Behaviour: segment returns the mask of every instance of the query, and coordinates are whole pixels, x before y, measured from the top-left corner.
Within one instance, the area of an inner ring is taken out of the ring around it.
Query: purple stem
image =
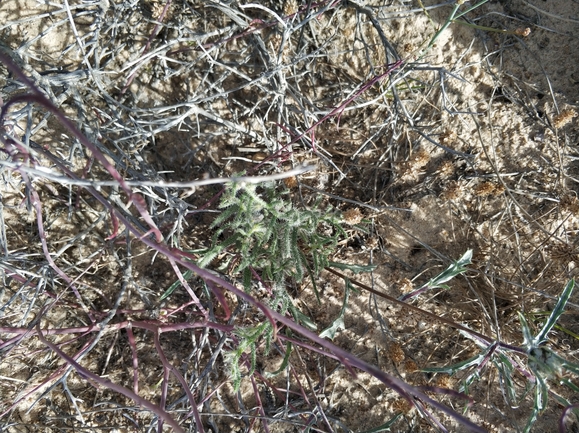
[[[141,397],[128,389],[98,375],[86,369],[79,364],[71,357],[62,351],[55,345],[50,342],[44,337],[40,328],[39,322],[36,327],[38,336],[40,341],[60,356],[81,375],[111,390],[126,396],[138,404],[154,413],[172,427],[177,433],[185,433],[178,423],[166,412],[158,406]]]
[[[86,146],[119,184],[135,205],[156,236],[156,243],[131,224],[128,219],[94,188],[87,187],[88,191],[124,224],[126,228],[147,246],[200,276],[204,280],[211,281],[241,298],[261,310],[272,324],[276,339],[277,323],[281,323],[330,352],[351,372],[355,368],[367,372],[410,401],[419,404],[415,399],[425,402],[449,415],[469,429],[476,432],[484,432],[484,429],[446,406],[432,399],[418,389],[362,360],[296,323],[291,319],[272,310],[249,294],[210,272],[197,266],[184,258],[186,253],[176,250],[172,250],[162,243],[162,235],[146,210],[143,198],[139,195],[133,193],[122,177],[103,155],[78,129],[74,124],[60,113],[55,105],[47,99],[7,56],[0,53],[0,60],[5,64],[28,86],[32,89],[35,95],[16,97],[1,108],[0,119],[4,117],[8,107],[17,102],[38,102],[45,106],[59,118],[64,126],[75,135],[82,144]],[[98,383],[124,395],[153,412],[179,432],[183,431],[175,421],[162,409],[123,387],[100,377],[84,368],[54,345],[45,339],[38,325],[37,328],[38,336],[43,342],[82,374]],[[390,65],[386,72],[374,78],[364,85],[359,92],[352,96],[306,131],[307,133],[331,116],[339,113],[362,92],[403,64],[403,59]],[[59,167],[72,178],[78,178],[60,163]],[[426,410],[427,416],[433,416]]]

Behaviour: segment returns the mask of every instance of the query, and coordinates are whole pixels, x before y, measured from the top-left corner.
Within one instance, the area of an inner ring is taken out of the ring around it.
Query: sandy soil
[[[269,174],[306,163],[316,164],[318,170],[304,174],[290,192],[295,205],[311,205],[317,196],[341,211],[357,208],[364,214],[366,233],[351,227],[332,259],[339,262],[376,265],[375,272],[351,277],[394,298],[423,285],[471,248],[475,254],[466,274],[412,302],[416,306],[509,344],[522,345],[519,311],[538,329],[568,280],[577,275],[578,185],[579,5],[578,1],[489,1],[464,16],[469,22],[453,23],[426,48],[451,13],[454,4],[371,1],[316,4],[314,18],[298,27],[306,12],[301,2],[261,2],[278,16],[254,4],[244,7],[174,1],[163,16],[165,3],[156,1],[41,4],[28,0],[4,0],[0,8],[0,47],[102,151],[125,179],[179,182],[229,175],[249,169],[313,125],[395,61],[394,52],[407,63],[366,90],[341,113],[319,124],[311,134],[292,144],[287,162],[275,160],[255,174]],[[3,235],[1,269],[4,286],[0,292],[0,428],[10,432],[79,430],[100,431],[147,431],[156,429],[153,415],[129,400],[73,372],[66,373],[66,363],[38,339],[8,331],[33,329],[38,319],[43,329],[78,329],[53,338],[70,355],[81,353],[83,367],[127,388],[134,387],[134,371],[138,371],[139,396],[160,403],[163,373],[158,346],[195,391],[206,431],[266,431],[256,417],[265,417],[270,432],[302,431],[305,418],[316,415],[316,431],[370,431],[401,414],[391,431],[433,431],[437,429],[395,392],[364,372],[354,377],[340,363],[302,348],[294,350],[287,373],[263,379],[282,364],[280,352],[259,353],[256,381],[245,378],[238,394],[233,391],[222,351],[234,344],[225,333],[179,329],[163,334],[157,347],[152,333],[126,325],[126,320],[193,324],[200,316],[182,287],[164,303],[157,300],[177,279],[170,262],[134,238],[109,240],[114,229],[105,209],[82,188],[32,174],[42,204],[47,246],[52,258],[80,290],[82,303],[49,265],[41,246],[35,211],[29,202],[21,173],[4,151],[1,193]],[[447,324],[410,311],[361,289],[350,297],[344,326],[333,343],[412,385],[457,389],[470,370],[452,376],[420,372],[422,368],[447,366],[476,355],[476,345]],[[219,190],[218,186],[185,189],[138,186],[169,246],[189,251],[209,246],[215,202],[196,214]],[[4,121],[4,132],[26,142],[40,165],[57,171],[56,164],[34,146],[45,147],[82,178],[109,180],[110,176],[54,117],[20,103],[12,108],[23,112]],[[516,404],[506,402],[497,368],[491,362],[469,389],[471,404],[464,416],[491,432],[524,431],[533,402],[523,375],[515,375]],[[345,290],[343,280],[325,272],[320,276],[321,306],[308,280],[292,286],[293,301],[324,330],[340,314]],[[559,323],[563,328],[551,333],[548,346],[575,363],[578,349],[577,299],[575,293]],[[578,404],[579,397],[553,379],[549,404],[531,431],[554,431],[563,411],[554,394]],[[94,349],[85,350],[94,335],[79,329],[110,312],[121,292],[119,311]],[[168,410],[182,420],[187,412],[182,385],[172,376],[167,393]],[[0,95],[4,102],[25,91],[13,74],[0,66]],[[227,293],[231,307],[240,307],[232,325],[248,325],[264,319]],[[462,414],[466,403],[459,398],[430,393]],[[201,279],[192,278],[189,285],[205,303],[211,301]],[[449,431],[464,431],[451,416],[433,411]],[[104,186],[109,201],[123,208],[127,197]],[[147,227],[133,207],[125,215],[139,227]],[[256,389],[268,413],[257,413]],[[567,431],[579,431],[573,416],[566,420]],[[189,417],[182,426],[194,432],[194,421]],[[41,307],[59,299],[40,317]],[[309,391],[306,401],[299,388]]]

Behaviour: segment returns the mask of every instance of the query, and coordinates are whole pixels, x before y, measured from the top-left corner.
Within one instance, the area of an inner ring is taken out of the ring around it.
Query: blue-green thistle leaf
[[[548,334],[563,313],[566,305],[573,291],[575,282],[572,278],[566,286],[558,300],[556,305],[542,329],[532,341],[533,346],[538,346],[545,342]]]

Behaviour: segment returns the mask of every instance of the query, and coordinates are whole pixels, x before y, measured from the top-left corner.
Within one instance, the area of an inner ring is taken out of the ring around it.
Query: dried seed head
[[[416,153],[410,158],[411,165],[415,168],[421,168],[427,165],[430,160],[430,155],[427,151],[422,149],[423,150],[420,150]]]
[[[292,189],[296,187],[297,187],[298,183],[296,177],[294,176],[290,177],[288,177],[283,180],[285,185],[288,189]]]
[[[287,0],[284,2],[283,13],[287,16],[289,16],[294,14],[298,12],[298,5],[296,0]]]
[[[495,196],[501,195],[501,194],[505,192],[505,186],[501,183],[499,184],[495,184],[495,188],[493,194]]]
[[[441,196],[444,200],[455,200],[461,197],[462,193],[462,187],[459,182],[455,181],[450,181],[442,193]]]
[[[405,359],[405,355],[403,350],[401,346],[397,343],[391,343],[388,349],[388,357],[396,364],[400,364]]]
[[[450,160],[444,160],[440,165],[438,169],[438,172],[443,176],[448,176],[454,173],[455,169],[454,163]]]
[[[157,0],[152,0],[150,5],[153,18],[157,20],[161,18],[162,13],[165,8],[165,2],[160,2]],[[164,17],[165,21],[171,18],[172,16],[173,8],[174,10],[173,5],[170,5]]]
[[[494,184],[491,182],[482,182],[475,187],[474,190],[475,195],[480,196],[487,196],[491,194],[494,190]]]
[[[406,414],[412,410],[413,409],[413,405],[408,401],[406,399],[401,398],[397,400],[393,403],[392,407],[395,412],[400,412]]]
[[[422,169],[429,163],[431,156],[426,150],[420,150],[409,157],[407,161],[402,161],[398,163],[398,169],[400,177],[408,180],[416,176],[419,172]]]
[[[343,213],[343,221],[350,225],[354,225],[358,224],[362,221],[363,217],[362,213],[361,212],[358,208],[352,208]]]
[[[553,125],[557,128],[561,128],[570,123],[573,118],[577,116],[577,112],[573,109],[564,109],[560,114],[556,115],[553,119]]]
[[[419,370],[418,367],[418,366],[415,361],[409,359],[404,362],[404,366],[407,373],[413,373]]]
[[[481,183],[474,188],[474,194],[478,196],[491,196],[489,195],[497,196],[503,193],[505,189],[503,185],[494,183],[489,181],[486,181]]]
[[[452,389],[454,384],[454,382],[452,378],[448,375],[440,375],[439,377],[438,375],[436,382],[436,386],[443,388]]]

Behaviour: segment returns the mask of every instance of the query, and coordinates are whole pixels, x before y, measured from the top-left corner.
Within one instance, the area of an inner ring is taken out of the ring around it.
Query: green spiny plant
[[[332,265],[329,259],[337,246],[339,239],[345,235],[339,213],[332,209],[321,209],[319,200],[309,209],[298,208],[293,205],[286,190],[279,190],[272,182],[259,185],[235,183],[226,188],[221,198],[219,208],[223,210],[211,225],[214,230],[211,247],[202,252],[198,264],[203,267],[210,265],[221,254],[227,255],[218,270],[226,271],[234,277],[241,277],[245,292],[252,292],[255,281],[266,286],[270,292],[269,307],[283,314],[290,313],[295,321],[315,330],[317,326],[304,314],[297,309],[286,289],[287,278],[298,284],[305,276],[309,276],[315,289],[315,279],[325,267]],[[250,354],[250,375],[255,368],[255,360],[259,342],[265,340],[265,351],[268,352],[273,331],[269,321],[238,330],[234,333],[239,340],[236,348],[228,354],[234,387],[238,389],[241,379],[240,360],[248,350]]]
[[[330,261],[330,257],[334,252],[339,240],[347,234],[342,227],[343,217],[333,208],[321,209],[319,199],[309,208],[297,208],[291,202],[288,191],[270,182],[259,185],[255,184],[233,183],[225,188],[218,206],[223,211],[210,226],[214,231],[210,248],[196,252],[199,256],[198,265],[205,268],[223,257],[214,268],[241,280],[245,291],[251,294],[257,285],[266,286],[270,296],[265,303],[271,308],[283,315],[289,312],[296,322],[312,330],[317,329],[317,325],[296,307],[286,288],[288,278],[298,285],[307,274],[311,281],[319,303],[320,299],[316,286],[316,278],[324,268],[331,267],[350,270],[355,273],[372,271],[375,266],[364,266]],[[268,320],[256,325],[237,329],[234,333],[237,340],[236,348],[227,355],[234,387],[238,389],[242,377],[239,364],[246,351],[250,353],[249,375],[254,371],[256,355],[259,344],[265,340],[265,353],[269,351],[273,330]],[[351,286],[345,276],[346,287],[342,309],[339,316],[328,329],[322,332],[321,336],[333,339],[337,331],[342,328]],[[178,280],[162,295],[161,300],[165,299],[182,284]],[[288,345],[282,367],[270,376],[282,371],[288,363],[292,345]],[[184,279],[192,278],[193,273],[189,270],[183,274]],[[363,229],[351,222],[358,229]]]
[[[287,191],[278,191],[273,184],[255,185],[232,184],[224,192],[219,207],[224,212],[213,222],[211,227],[216,229],[212,238],[212,246],[202,254],[199,265],[206,268],[217,256],[225,252],[230,253],[222,268],[229,267],[229,274],[242,276],[244,289],[249,292],[252,286],[252,281],[258,272],[262,282],[273,287],[284,286],[285,279],[289,277],[300,283],[306,273],[314,279],[324,267],[330,265],[329,257],[334,252],[340,237],[345,235],[339,215],[336,211],[319,209],[319,199],[311,209],[299,209],[293,206],[287,195]]]

